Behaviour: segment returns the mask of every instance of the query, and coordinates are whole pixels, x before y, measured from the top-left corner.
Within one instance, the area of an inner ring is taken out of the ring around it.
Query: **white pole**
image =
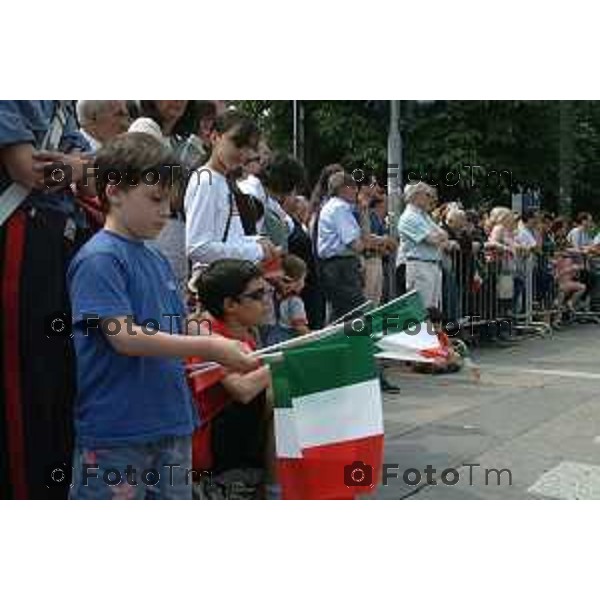
[[[399,123],[400,117],[400,100],[390,100],[390,121],[388,139],[388,172],[387,190],[388,194],[387,209],[389,216],[389,224],[390,234],[395,237],[397,236],[397,223],[403,208],[401,199],[402,187],[402,141]],[[395,272],[395,255],[388,262],[388,277],[390,294],[393,299],[397,295]]]
[[[400,208],[400,196],[402,188],[402,142],[399,124],[400,116],[400,101],[396,100],[390,100],[390,120],[388,140],[388,209],[398,215]]]

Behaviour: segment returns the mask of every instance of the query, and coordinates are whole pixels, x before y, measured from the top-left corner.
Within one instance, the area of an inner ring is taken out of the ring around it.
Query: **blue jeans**
[[[168,436],[154,442],[124,445],[120,446],[87,448],[77,447],[74,454],[73,469],[73,481],[69,499],[192,499],[192,486],[191,465],[192,461],[191,436]]]

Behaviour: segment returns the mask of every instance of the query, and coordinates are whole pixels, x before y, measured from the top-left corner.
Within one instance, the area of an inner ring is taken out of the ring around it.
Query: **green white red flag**
[[[352,499],[359,493],[367,493],[373,490],[379,479],[383,455],[383,418],[380,386],[373,355],[373,345],[369,337],[347,337],[342,333],[300,348],[286,350],[277,362],[272,363],[277,467],[283,499]],[[365,465],[357,470],[356,463]]]

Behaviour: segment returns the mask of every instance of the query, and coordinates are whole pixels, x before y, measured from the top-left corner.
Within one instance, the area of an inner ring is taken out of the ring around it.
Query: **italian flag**
[[[448,349],[442,346],[438,337],[431,330],[431,324],[421,322],[410,332],[405,331],[383,337],[376,345],[381,351],[375,356],[378,358],[426,363],[434,363],[440,361],[444,361],[448,359]]]
[[[417,291],[412,291],[366,314],[371,320],[372,337],[379,351],[375,357],[396,360],[429,363],[446,360],[448,355],[447,349],[442,346],[438,337],[433,330],[431,324],[426,322],[426,313],[420,296]]]
[[[341,332],[333,336],[310,343],[303,347],[286,350],[277,361],[272,362],[277,468],[283,499],[352,499],[359,493],[372,492],[379,480],[383,454],[383,418],[380,385],[375,366],[373,345],[369,337],[347,337]]]

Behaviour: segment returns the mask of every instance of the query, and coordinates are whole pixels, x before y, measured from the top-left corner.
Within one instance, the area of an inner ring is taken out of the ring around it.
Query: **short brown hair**
[[[140,132],[132,132],[119,135],[102,146],[98,151],[95,158],[97,195],[103,205],[103,210],[107,212],[108,204],[106,193],[107,186],[112,183],[118,186],[156,185],[172,188],[173,193],[180,193],[179,184],[182,180],[181,171],[174,155],[162,142],[148,134]],[[158,174],[158,180],[151,184],[146,176],[151,174],[154,181]]]
[[[287,254],[282,261],[282,266],[285,276],[295,281],[306,275],[307,267],[305,261],[293,254]]]

